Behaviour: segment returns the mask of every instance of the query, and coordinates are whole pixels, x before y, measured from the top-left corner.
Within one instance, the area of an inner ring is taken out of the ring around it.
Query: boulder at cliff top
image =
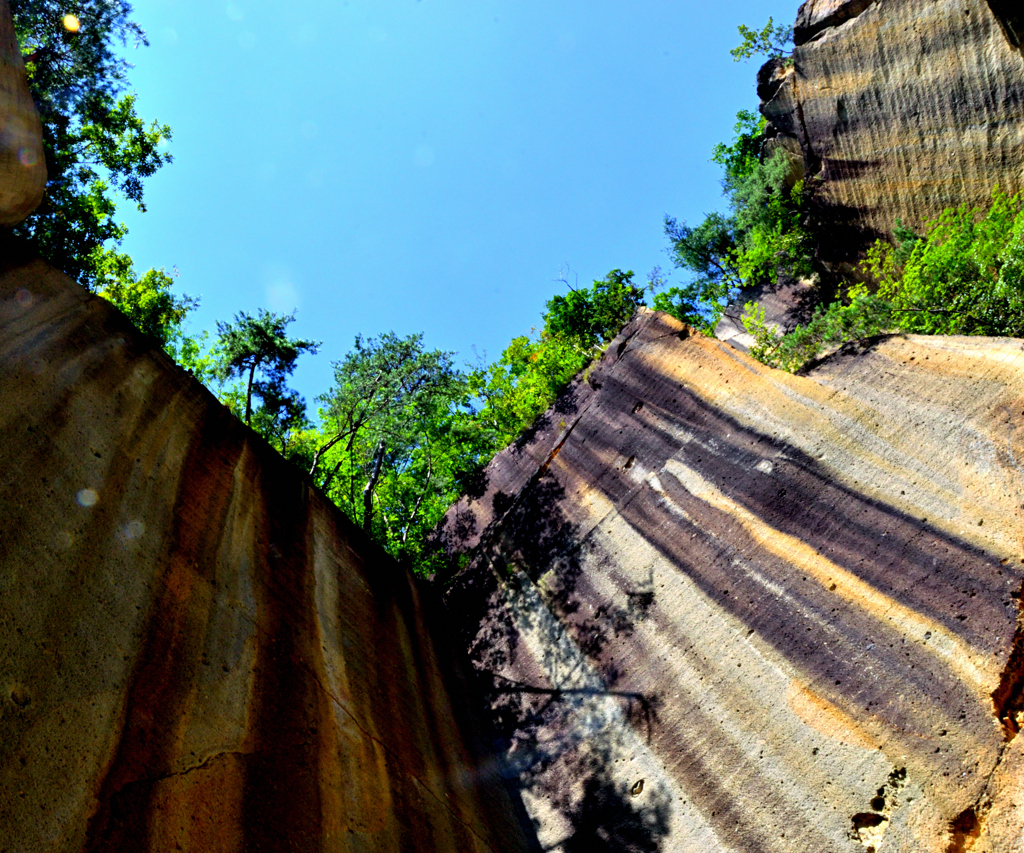
[[[695,336],[667,315],[642,311],[610,346],[602,360],[518,443],[494,458],[481,497],[462,499],[449,513],[439,534],[461,569],[451,582],[446,599],[476,668],[480,693],[522,783],[545,850],[620,851],[879,852],[1018,851],[1024,816],[1024,738],[1016,737],[1024,707],[1024,644],[1018,620],[1024,568],[1024,345],[1021,341],[971,338],[889,338],[858,357],[834,356],[807,378],[774,371],[715,340]]]
[[[794,32],[796,45],[791,66],[775,59],[758,74],[762,111],[781,138],[795,141],[803,152],[807,174],[829,238],[819,247],[825,260],[850,260],[874,237],[889,234],[898,218],[916,229],[948,207],[987,205],[995,183],[1012,194],[1024,188],[1024,63],[1019,42],[1024,21],[1017,2],[982,0],[808,0],[799,11]]]
[[[47,177],[39,118],[27,86],[20,48],[16,39],[7,0],[0,0],[0,227],[8,227],[19,223],[37,207],[42,198]]]
[[[431,634],[429,610],[417,585],[281,458],[113,308],[39,261],[19,263],[9,243],[0,246],[0,726],[0,850],[53,853],[318,851],[523,851],[532,849],[493,762],[479,760]]]

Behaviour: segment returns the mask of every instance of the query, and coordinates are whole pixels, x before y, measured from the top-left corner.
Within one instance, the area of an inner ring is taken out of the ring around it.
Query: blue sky
[[[738,109],[754,109],[756,61],[733,63],[728,51],[738,43],[737,24],[792,23],[798,3],[721,0],[716,3],[535,2],[531,0],[294,0],[286,4],[249,0],[147,0],[136,4],[135,19],[147,30],[151,45],[129,53],[140,114],[172,125],[174,162],[148,181],[145,215],[123,207],[130,233],[125,244],[140,268],[177,268],[179,290],[202,297],[192,328],[208,328],[242,310],[298,311],[293,333],[324,342],[319,356],[302,358],[293,383],[310,401],[332,383],[331,361],[342,357],[358,334],[424,332],[426,346],[495,358],[512,338],[538,325],[546,299],[566,289],[556,279],[564,268],[583,285],[615,268],[633,269],[641,281],[655,264],[671,270],[662,228],[664,214],[692,220],[721,205],[718,168],[707,160],[713,143],[729,139]]]

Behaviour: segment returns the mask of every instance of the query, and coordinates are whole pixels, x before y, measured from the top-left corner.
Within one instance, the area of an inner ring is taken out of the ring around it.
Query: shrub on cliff
[[[927,334],[950,334],[1024,337],[1024,197],[1010,196],[995,187],[991,206],[985,213],[966,206],[944,211],[937,220],[928,224],[923,237],[901,228],[896,245],[879,240],[869,252],[864,269],[878,284],[878,295],[891,303],[899,331]]]
[[[986,212],[966,206],[946,210],[919,235],[899,224],[891,241],[876,241],[861,268],[878,287],[873,295],[861,284],[850,289],[845,298],[817,311],[812,321],[783,336],[765,323],[763,313],[749,304],[743,322],[756,339],[751,355],[768,365],[796,371],[831,347],[865,340],[885,332],[1024,337],[1024,196],[1010,196],[995,187],[991,205]]]
[[[735,129],[736,135],[731,145],[719,144],[714,148],[712,160],[723,167],[723,191],[728,200],[729,214],[711,213],[695,228],[667,216],[664,224],[675,266],[695,274],[690,282],[657,295],[652,305],[710,334],[726,306],[737,297],[742,287],[774,281],[782,274],[802,276],[811,273],[811,237],[804,223],[806,204],[803,182],[795,179],[790,155],[784,150],[765,151],[765,119],[751,112],[740,111]]]

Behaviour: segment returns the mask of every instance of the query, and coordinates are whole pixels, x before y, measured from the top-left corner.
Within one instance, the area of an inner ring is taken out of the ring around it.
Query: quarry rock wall
[[[996,183],[1011,194],[1024,189],[1024,56],[1021,51],[1024,17],[1018,3],[1005,0],[809,0],[800,8],[794,30],[796,44],[791,63],[773,59],[758,74],[758,92],[776,144],[798,153],[828,240],[819,249],[826,261],[850,260],[873,238],[889,234],[897,219],[917,229],[949,206],[985,206]]]
[[[1006,339],[892,337],[861,353],[835,355],[806,377],[771,370],[719,341],[697,336],[667,315],[641,311],[591,370],[520,441],[492,460],[479,495],[462,499],[447,515],[438,533],[458,568],[445,598],[477,673],[477,690],[519,779],[544,849],[569,853],[598,850],[894,853],[1018,851],[1024,841],[1024,739],[1017,736],[1024,707],[1024,637],[1019,623],[1024,561],[1024,342]]]
[[[476,751],[474,730],[457,699],[458,679],[432,638],[431,605],[416,582],[309,485],[301,475],[110,306],[39,261],[20,261],[10,243],[0,245],[0,785],[0,849],[6,853],[152,851],[382,851],[522,851],[534,849],[496,764]]]
[[[0,0],[0,227],[7,227],[17,224],[37,207],[42,198],[47,176],[42,141],[40,121],[27,86],[20,48],[16,38],[7,0]]]

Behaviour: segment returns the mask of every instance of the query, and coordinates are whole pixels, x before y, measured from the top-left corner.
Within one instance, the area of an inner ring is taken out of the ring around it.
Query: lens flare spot
[[[123,526],[121,532],[123,539],[130,541],[137,539],[144,533],[145,527],[144,523],[139,520],[132,520]]]
[[[20,288],[16,293],[16,300],[21,307],[30,307],[33,302],[33,297],[30,291],[24,288]]]
[[[79,32],[81,25],[79,18],[72,14],[66,14],[63,18],[63,25],[68,32],[75,33]]]
[[[18,149],[18,157],[19,161],[24,167],[29,167],[35,166],[38,161],[38,155],[35,150],[27,147],[23,147]]]
[[[93,507],[99,501],[99,496],[97,492],[90,488],[86,488],[79,491],[76,496],[77,502],[83,507]]]

